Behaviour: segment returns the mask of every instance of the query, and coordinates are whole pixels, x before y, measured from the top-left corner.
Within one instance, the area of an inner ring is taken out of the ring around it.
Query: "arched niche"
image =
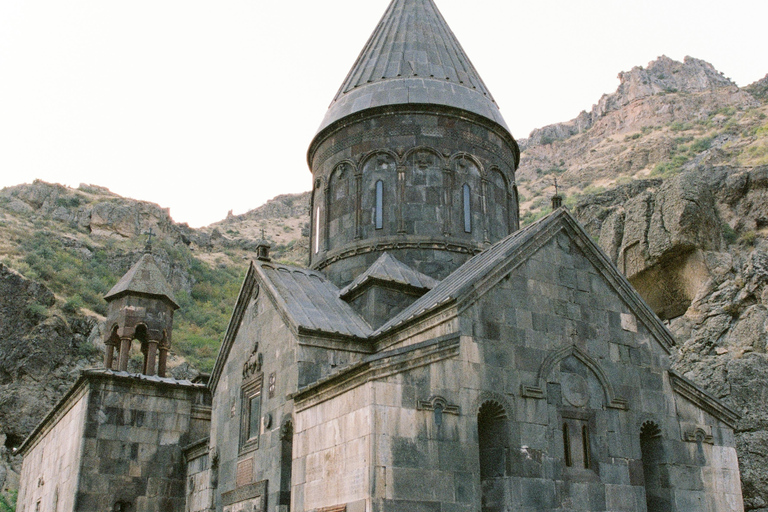
[[[398,203],[397,196],[397,156],[387,151],[377,151],[367,156],[361,165],[362,172],[361,209],[361,232],[362,238],[368,238],[374,236],[394,234],[397,232],[398,221],[397,210]],[[381,183],[377,194],[377,182]],[[379,227],[377,228],[377,218],[380,218]]]
[[[509,235],[512,231],[510,223],[510,198],[508,181],[499,167],[493,167],[488,171],[487,186],[487,213],[489,237],[491,242],[495,242]]]
[[[443,234],[445,199],[444,193],[446,184],[444,158],[435,150],[428,147],[419,147],[408,152],[404,157],[405,165],[405,179],[403,193],[403,229],[405,233],[412,234],[439,236]]]
[[[616,395],[613,387],[607,376],[598,363],[584,351],[575,345],[571,345],[549,354],[544,360],[538,370],[536,384],[532,386],[523,385],[521,392],[524,397],[535,398],[544,398],[550,376],[555,369],[561,370],[560,366],[567,358],[583,366],[585,375],[594,377],[598,387],[601,400],[604,399],[604,405],[609,408],[625,410],[629,407],[626,400]],[[594,398],[595,393],[589,395]]]
[[[511,475],[510,433],[510,412],[502,401],[491,398],[484,401],[477,410],[478,453],[480,473],[481,505],[481,512],[493,512],[507,510],[510,503],[509,497],[505,491],[507,486],[506,479]]]
[[[465,238],[480,240],[484,239],[483,233],[485,229],[484,215],[483,176],[484,171],[481,163],[474,157],[466,152],[452,156],[450,166],[453,174],[452,209],[451,213],[452,225],[452,234]]]
[[[328,202],[326,219],[327,225],[326,229],[328,244],[328,250],[332,250],[354,239],[355,235],[355,210],[356,206],[355,167],[351,162],[346,161],[337,165],[330,175],[328,182],[327,200]]]
[[[311,222],[310,237],[311,255],[313,256],[326,250],[325,243],[325,235],[327,232],[327,228],[325,220],[327,207],[327,193],[326,181],[321,177],[317,177],[314,182],[310,205],[310,216]]]
[[[647,512],[671,512],[671,498],[666,468],[666,457],[661,429],[657,423],[648,420],[642,426],[640,432],[640,442]]]

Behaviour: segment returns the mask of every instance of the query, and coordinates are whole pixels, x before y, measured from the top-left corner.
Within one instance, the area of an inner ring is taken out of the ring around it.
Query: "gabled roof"
[[[374,281],[390,283],[401,285],[421,290],[429,290],[435,287],[439,281],[416,270],[398,260],[387,252],[385,252],[363,273],[338,293],[340,297],[345,298],[368,283]]]
[[[430,104],[458,108],[484,117],[509,130],[493,98],[456,38],[432,0],[393,0],[357,60],[333,101],[318,131],[321,131],[342,118],[367,109],[390,105],[415,104]]]
[[[374,332],[372,336],[377,336],[430,312],[448,303],[471,300],[480,295],[485,288],[487,282],[509,266],[511,260],[522,262],[529,256],[528,249],[537,243],[542,244],[564,229],[579,244],[586,257],[590,259],[597,269],[654,335],[667,352],[675,345],[674,339],[656,315],[613,264],[565,208],[561,208],[536,222],[514,233],[471,259],[450,275],[429,292],[401,312]]]
[[[124,295],[134,293],[155,296],[166,299],[170,302],[175,309],[180,308],[176,302],[170,286],[162,273],[158,267],[151,253],[144,253],[137,263],[129,270],[109,292],[105,295],[104,299],[109,302],[118,298]]]
[[[255,269],[271,292],[275,300],[297,330],[316,331],[337,335],[360,338],[367,338],[372,332],[370,326],[345,302],[339,298],[339,289],[320,272],[268,262],[255,262]]]

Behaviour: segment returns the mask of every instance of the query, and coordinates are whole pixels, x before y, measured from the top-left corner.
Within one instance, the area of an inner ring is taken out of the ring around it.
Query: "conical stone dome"
[[[320,126],[319,132],[346,116],[368,109],[391,105],[414,104],[427,104],[458,108],[484,117],[508,129],[496,103],[458,41],[432,0],[393,0],[331,104]]]
[[[311,214],[310,268],[324,272],[337,286],[344,287],[366,271],[385,252],[418,272],[441,280],[477,253],[519,228],[515,173],[519,160],[519,150],[486,86],[432,0],[393,0],[334,98],[309,149],[308,161],[314,180]]]

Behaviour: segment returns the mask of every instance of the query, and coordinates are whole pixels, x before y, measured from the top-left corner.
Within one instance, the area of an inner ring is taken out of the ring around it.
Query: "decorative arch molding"
[[[365,167],[370,161],[378,156],[382,156],[385,155],[391,157],[395,164],[395,168],[391,170],[395,172],[398,166],[402,165],[402,160],[400,156],[395,152],[391,150],[383,148],[373,150],[365,154],[361,159],[359,164],[359,168],[362,173]]]
[[[446,165],[445,157],[441,153],[435,149],[431,147],[427,146],[419,146],[406,151],[403,156],[402,161],[406,163],[414,156],[420,153],[428,153],[433,155],[436,159],[436,163],[438,168],[443,169]]]
[[[336,164],[324,184],[324,188],[330,188],[335,178],[343,179],[348,177],[351,178],[358,174],[358,167],[352,160],[346,159]]]
[[[503,395],[498,393],[487,391],[483,391],[478,396],[473,403],[471,411],[476,417],[480,413],[483,408],[489,405],[496,405],[502,409],[506,418],[510,420],[514,418],[513,414],[514,408],[507,398]]]
[[[507,188],[507,192],[508,194],[514,184],[504,172],[498,165],[493,164],[489,168],[487,174],[489,178],[493,172],[497,172],[501,176],[504,181],[505,185]]]
[[[625,410],[629,409],[627,400],[616,396],[612,386],[607,376],[598,363],[584,351],[575,345],[571,345],[549,354],[542,363],[539,369],[535,386],[521,385],[521,396],[528,398],[545,398],[544,390],[546,386],[546,380],[548,376],[557,364],[568,357],[573,356],[588,368],[593,373],[600,383],[604,392],[607,407],[614,409]]]
[[[481,178],[484,179],[486,178],[486,172],[485,168],[481,162],[473,155],[469,153],[465,152],[459,152],[451,156],[449,163],[452,169],[456,170],[454,166],[459,160],[467,160],[473,163],[477,168]]]
[[[443,396],[435,395],[426,400],[422,400],[418,401],[417,410],[436,411],[434,410],[439,409],[446,414],[460,415],[460,408],[458,405],[450,404]]]
[[[638,425],[637,430],[642,438],[649,438],[662,436],[661,422],[657,418],[646,415],[642,416],[636,424]]]

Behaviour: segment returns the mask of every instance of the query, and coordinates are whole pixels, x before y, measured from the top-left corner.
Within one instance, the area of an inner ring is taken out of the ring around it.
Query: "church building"
[[[89,371],[25,443],[20,512],[63,512],[86,510],[221,512],[509,512],[513,511],[742,512],[743,506],[733,430],[739,415],[670,368],[675,341],[664,325],[573,217],[563,207],[521,230],[515,174],[521,154],[492,96],[432,0],[393,0],[340,88],[308,149],[308,162],[313,178],[309,269],[272,262],[266,242],[260,244],[247,273],[208,384],[169,380],[156,368],[170,345],[173,297],[162,285],[130,287],[130,272],[107,297],[116,314],[109,316],[106,369]],[[78,454],[67,455],[67,471],[45,472],[65,432],[76,432]],[[142,375],[128,374],[122,360],[133,339],[141,340],[146,360]],[[165,281],[151,269],[139,274],[158,284]],[[156,421],[173,408],[180,420]],[[136,412],[149,403],[141,423]],[[111,445],[97,436],[116,435]],[[86,417],[82,433],[74,419]]]

